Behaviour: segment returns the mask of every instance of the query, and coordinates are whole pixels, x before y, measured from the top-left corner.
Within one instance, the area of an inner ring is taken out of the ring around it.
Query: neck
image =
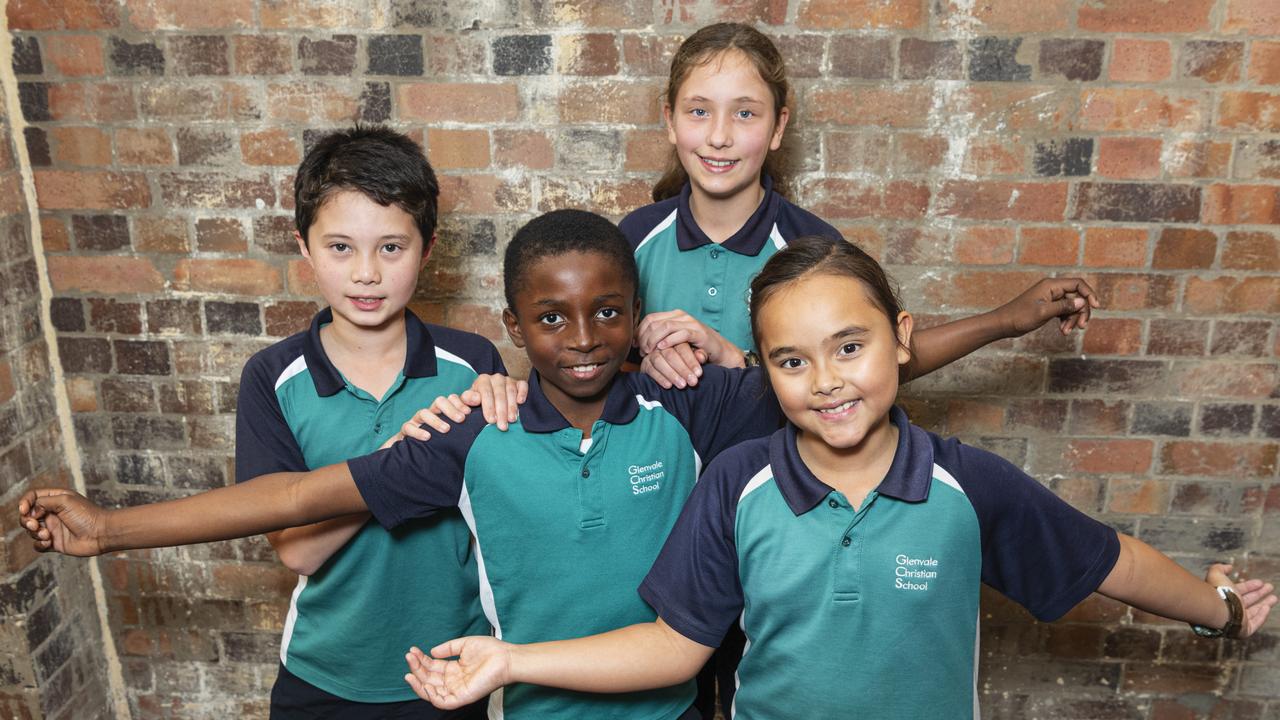
[[[859,507],[866,495],[877,487],[887,474],[895,456],[899,430],[886,415],[870,430],[864,439],[852,448],[833,448],[814,435],[801,431],[797,439],[797,448],[804,463],[817,478],[829,486],[843,493],[855,507]]]
[[[612,384],[617,381],[616,377],[596,395],[586,398],[581,398],[568,395],[560,389],[540,378],[541,389],[548,402],[576,429],[583,433],[584,438],[590,438],[594,423],[600,419]]]
[[[321,328],[321,339],[327,353],[343,355],[358,353],[363,357],[374,358],[384,358],[398,354],[403,357],[407,350],[407,336],[405,312],[400,312],[381,325],[374,327],[364,327],[355,325],[336,315],[331,323]]]
[[[722,243],[742,228],[764,199],[764,187],[757,181],[746,189],[729,197],[719,198],[710,196],[693,187],[690,196],[690,208],[696,223],[711,240],[717,244]]]

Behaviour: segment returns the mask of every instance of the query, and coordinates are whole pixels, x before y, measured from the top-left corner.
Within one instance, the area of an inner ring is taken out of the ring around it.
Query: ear
[[[905,366],[911,359],[911,338],[913,330],[913,318],[908,312],[904,311],[899,313],[897,320],[896,332],[898,341],[897,354],[897,361],[900,366]]]
[[[422,272],[429,259],[437,240],[437,236],[434,232],[431,237],[423,240],[423,250],[419,265],[419,272]]]
[[[312,260],[307,243],[302,236],[300,232],[295,229],[293,232],[294,237],[302,256],[311,262]]]
[[[516,314],[510,308],[504,308],[502,315],[502,321],[506,329],[508,336],[513,344],[518,348],[525,348],[525,343],[522,332]]]
[[[783,105],[778,114],[777,123],[772,136],[770,144],[770,150],[775,151],[780,148],[784,133],[789,120],[789,108]]]
[[[672,107],[668,104],[663,104],[663,117],[667,130],[669,143],[674,146],[677,141],[676,133],[674,128],[672,112]]]

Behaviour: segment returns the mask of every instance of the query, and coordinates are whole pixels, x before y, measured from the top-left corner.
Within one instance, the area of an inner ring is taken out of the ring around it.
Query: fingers
[[[463,638],[455,638],[431,648],[430,653],[431,658],[441,659],[455,657],[461,654],[463,647]],[[418,649],[412,647],[411,652]],[[422,651],[417,651],[420,655]]]
[[[659,352],[675,354],[676,358],[671,364],[684,373],[689,385],[694,386],[703,372],[701,364],[698,362],[694,348],[686,342]]]
[[[674,353],[670,350],[652,352],[643,358],[641,364],[641,370],[647,374],[666,390],[674,387],[683,389],[688,386],[688,375],[672,364]]]

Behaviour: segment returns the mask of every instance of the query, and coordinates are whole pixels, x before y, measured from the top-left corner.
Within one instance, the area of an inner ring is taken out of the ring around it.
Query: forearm
[[[904,380],[915,379],[940,368],[971,353],[992,342],[1009,336],[1010,331],[993,312],[987,312],[918,331],[913,335],[911,359],[906,368]]]
[[[279,473],[258,477],[246,482],[175,500],[115,510],[106,514],[102,542],[102,552],[140,548],[182,545],[245,537],[363,511],[367,509],[346,464],[342,463],[305,473]]]
[[[1214,628],[1222,628],[1229,619],[1229,610],[1212,585],[1188,572],[1171,559],[1143,542],[1124,534],[1118,534],[1121,544],[1120,555],[1114,568],[1098,589],[1099,593],[1137,608],[1164,617]]]
[[[287,528],[265,535],[285,566],[301,575],[311,575],[358,533],[370,517],[369,513],[361,512],[299,527]]]
[[[510,646],[511,682],[522,682],[586,692],[615,693],[668,687],[692,678],[711,656],[713,649],[689,640],[660,621],[634,625],[606,633],[572,640]]]

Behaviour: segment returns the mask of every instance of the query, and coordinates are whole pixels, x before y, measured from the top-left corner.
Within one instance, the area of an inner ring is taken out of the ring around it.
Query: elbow
[[[282,563],[291,571],[302,576],[309,576],[315,573],[319,568],[322,563],[311,557],[307,557],[305,553],[298,552],[288,548],[283,549],[277,549],[277,553]]]

